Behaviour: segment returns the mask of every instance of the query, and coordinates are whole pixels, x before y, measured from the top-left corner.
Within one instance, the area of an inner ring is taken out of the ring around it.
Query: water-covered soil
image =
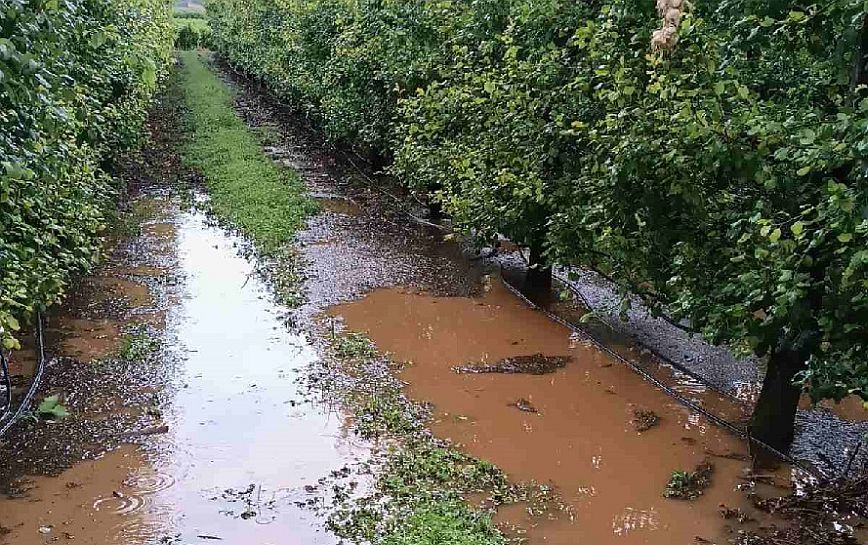
[[[756,507],[748,494],[775,497],[806,476],[787,466],[760,478],[750,473],[744,442],[680,404],[620,362],[531,307],[506,288],[492,264],[420,220],[420,204],[399,192],[354,154],[327,146],[301,121],[253,86],[227,72],[224,79],[238,88],[236,111],[265,141],[264,151],[279,164],[298,172],[321,207],[277,264],[263,262],[245,238],[222,229],[207,213],[207,195],[179,160],[183,113],[175,86],[152,115],[150,146],[121,165],[118,175],[130,185],[130,197],[104,266],[74,286],[66,303],[46,316],[49,362],[38,399],[56,393],[72,415],[54,422],[35,415],[15,428],[0,445],[0,544],[129,543],[330,544],[339,540],[327,527],[347,536],[363,535],[367,521],[341,511],[358,495],[367,516],[390,500],[414,497],[413,473],[453,474],[475,467],[468,490],[445,476],[434,485],[460,489],[468,505],[492,515],[504,535],[534,543],[724,543],[742,531],[791,524]],[[728,421],[745,420],[749,406],[719,394],[614,335],[611,349],[636,361],[657,380]],[[286,308],[274,294],[283,282],[303,282],[304,299],[298,308]],[[35,354],[27,348],[13,355],[13,368],[22,382],[33,369]],[[472,466],[470,458],[492,462],[502,471],[510,486],[488,465]],[[363,405],[338,395],[363,390]],[[392,471],[390,489],[377,491],[385,472]],[[363,369],[352,369],[344,363],[360,355]]]
[[[42,421],[19,426],[5,439],[0,457],[0,474],[6,495],[0,499],[0,543],[22,545],[61,541],[93,544],[196,543],[331,543],[336,540],[322,529],[309,505],[329,496],[319,489],[318,480],[366,455],[366,444],[348,433],[344,415],[313,399],[298,384],[298,373],[318,357],[305,334],[286,328],[287,310],[276,303],[270,289],[248,255],[249,244],[215,225],[194,201],[205,201],[205,195],[166,187],[184,181],[171,141],[177,133],[160,134],[161,116],[178,114],[164,108],[151,123],[155,133],[150,156],[128,166],[137,176],[125,223],[104,266],[73,288],[70,300],[48,317],[50,361],[39,397],[56,392],[72,415],[56,422]],[[23,365],[34,357],[25,351],[13,357]]]
[[[489,293],[480,298],[428,296],[396,288],[376,291],[364,299],[331,309],[350,329],[364,331],[381,348],[407,364],[400,373],[412,397],[434,403],[433,433],[446,437],[476,457],[492,461],[517,481],[546,483],[561,495],[564,505],[557,511],[530,516],[526,505],[518,504],[498,510],[497,520],[526,532],[528,543],[688,543],[697,535],[713,541],[728,537],[728,522],[718,514],[721,505],[740,509],[763,521],[737,487],[746,483],[747,453],[742,442],[687,410],[633,372],[591,346],[576,341],[569,330],[528,307],[495,281]],[[712,484],[698,500],[690,502],[663,498],[663,491],[673,470],[692,470],[706,460],[714,466]],[[468,362],[480,362],[495,369],[512,358],[537,354],[570,358],[564,367],[543,374],[532,364],[526,373],[460,373],[454,368]],[[653,412],[659,420],[645,432],[637,431],[636,414]],[[787,485],[789,473],[782,472],[779,483]]]

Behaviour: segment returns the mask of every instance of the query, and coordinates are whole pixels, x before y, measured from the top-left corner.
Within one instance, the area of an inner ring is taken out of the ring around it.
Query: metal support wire
[[[541,307],[532,301],[514,286],[504,279],[503,283],[512,293],[536,310],[544,314],[549,318],[565,327],[617,361],[625,365],[643,378],[686,407],[700,414],[713,423],[719,426],[776,456],[791,465],[800,469],[817,478],[825,477],[815,468],[807,466],[789,455],[751,436],[747,431],[723,418],[710,412],[670,387],[636,363],[629,360],[606,345],[591,334],[550,311]]]
[[[699,382],[704,386],[730,401],[746,406],[745,400],[734,395],[729,391],[714,384],[708,382],[703,376],[679,362],[652,348],[652,347],[642,344],[643,347],[650,351],[652,355],[678,371],[690,377]],[[581,292],[569,279],[553,271],[552,274],[553,278],[569,289],[581,302],[584,307],[590,311],[593,310],[592,306],[585,296]],[[612,325],[606,324],[611,329],[613,329]]]
[[[28,408],[37,390],[43,375],[45,364],[44,337],[42,318],[41,313],[37,313],[36,318],[36,339],[37,365],[31,380],[31,384],[14,413],[11,412],[11,377],[9,377],[8,360],[0,352],[0,358],[2,362],[8,394],[7,393],[8,404],[0,419],[0,438],[12,427]]]

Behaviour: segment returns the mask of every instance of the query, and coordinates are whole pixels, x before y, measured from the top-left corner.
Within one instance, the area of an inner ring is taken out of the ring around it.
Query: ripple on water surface
[[[166,244],[140,246],[167,252],[164,262],[173,264],[172,274],[181,280],[162,287],[173,292],[167,298],[165,363],[176,370],[168,388],[156,394],[163,400],[162,415],[169,432],[142,438],[144,449],[128,445],[97,460],[80,463],[55,478],[33,478],[28,495],[19,500],[0,500],[1,525],[0,545],[27,545],[74,539],[79,543],[136,545],[162,541],[190,543],[217,537],[225,544],[331,544],[337,540],[323,530],[323,521],[303,505],[309,496],[306,486],[366,455],[367,447],[350,437],[344,417],[305,400],[295,381],[297,373],[318,356],[304,335],[290,332],[285,323],[286,310],[273,302],[270,291],[243,253],[246,243],[210,224],[203,214],[175,212],[161,215],[159,228],[142,228],[140,237],[157,238]]]

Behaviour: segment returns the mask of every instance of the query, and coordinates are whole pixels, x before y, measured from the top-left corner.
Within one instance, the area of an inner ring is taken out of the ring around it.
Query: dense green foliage
[[[864,163],[868,149],[868,92],[853,82],[866,7],[861,0],[801,1],[703,0],[681,22],[678,48],[666,55],[650,51],[651,32],[660,25],[653,0],[412,0],[407,2],[358,0],[210,0],[216,46],[236,65],[262,78],[290,102],[313,115],[332,139],[371,149],[394,159],[393,170],[411,186],[431,193],[453,217],[457,225],[485,240],[501,233],[524,245],[544,244],[549,262],[595,268],[607,274],[625,291],[641,295],[653,309],[684,321],[710,338],[756,354],[796,353],[804,383],[815,397],[868,396],[868,182]]]
[[[211,30],[208,22],[201,17],[184,17],[174,16],[173,23],[176,32],[175,41],[175,47],[178,49],[187,49],[206,48],[210,46]]]
[[[106,222],[104,209],[114,190],[103,169],[116,154],[137,142],[147,106],[169,61],[173,36],[168,3],[162,0],[7,0],[0,8],[0,339],[7,348],[16,346],[12,334],[35,312],[60,298],[71,274],[88,269],[99,256],[100,235]]]
[[[180,52],[182,81],[185,92],[185,101],[191,117],[191,137],[185,151],[185,162],[203,174],[209,191],[210,205],[216,214],[251,237],[261,252],[268,254],[280,249],[300,227],[305,216],[314,210],[315,204],[304,196],[304,186],[297,174],[279,168],[265,155],[257,138],[233,110],[233,95],[227,87],[204,63],[199,53],[192,51]]]

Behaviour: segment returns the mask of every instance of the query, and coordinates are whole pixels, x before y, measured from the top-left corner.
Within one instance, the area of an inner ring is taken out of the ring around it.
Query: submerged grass
[[[354,433],[385,446],[375,454],[375,491],[363,496],[343,495],[329,515],[328,526],[338,536],[354,543],[369,543],[375,545],[505,545],[511,541],[502,535],[493,522],[491,508],[476,509],[464,500],[469,497],[485,497],[489,507],[525,501],[529,508],[544,510],[557,499],[547,487],[534,483],[512,484],[500,469],[488,462],[474,458],[432,435],[428,429],[430,407],[410,400],[404,395],[402,384],[393,373],[397,365],[386,355],[379,354],[369,339],[360,333],[344,331],[329,335],[328,360],[320,374],[311,376],[314,387],[337,397],[352,415]]]
[[[296,173],[281,169],[264,154],[257,136],[237,115],[233,108],[233,93],[207,66],[201,52],[183,50],[179,55],[181,76],[190,122],[190,138],[185,150],[185,162],[205,177],[213,211],[252,239],[260,253],[269,256],[286,244],[302,225],[305,217],[316,209],[314,202],[305,197],[304,183]]]

